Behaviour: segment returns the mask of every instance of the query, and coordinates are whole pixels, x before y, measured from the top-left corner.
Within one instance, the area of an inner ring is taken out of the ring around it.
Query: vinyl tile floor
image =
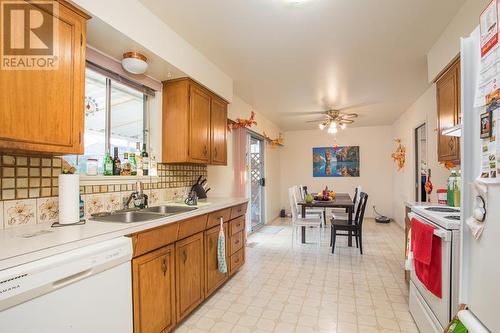
[[[377,224],[373,219],[366,219],[363,228],[364,254],[360,255],[357,247],[347,248],[347,237],[338,237],[335,254],[331,254],[329,243],[330,227],[326,228],[320,249],[312,242],[317,240],[316,229],[308,229],[308,244],[292,243],[292,229],[289,219],[278,219],[272,224],[284,227],[278,233],[257,231],[247,238],[246,263],[240,271],[196,310],[177,328],[175,332],[334,332],[338,333],[349,332],[419,332],[408,310],[408,290],[404,280],[403,265],[404,231],[393,222],[387,225]]]

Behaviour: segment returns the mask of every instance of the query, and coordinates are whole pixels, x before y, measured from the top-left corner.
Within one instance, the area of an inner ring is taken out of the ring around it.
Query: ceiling
[[[97,17],[93,17],[88,21],[87,28],[87,39],[88,45],[117,60],[121,61],[123,53],[130,51],[136,51],[145,55],[148,60],[148,66],[147,75],[157,80],[161,81],[186,76],[183,72],[178,69],[130,38],[115,29],[108,24]]]
[[[210,1],[190,0],[177,1],[139,0],[149,9],[220,68],[235,80],[234,93],[285,130],[315,128],[316,124],[305,122],[319,117],[292,115],[297,112],[324,110],[333,107],[342,107],[366,103],[363,106],[348,111],[361,114],[354,125],[360,126],[392,124],[427,87],[426,54],[465,0],[310,0],[300,5],[293,5],[284,0],[214,0]]]

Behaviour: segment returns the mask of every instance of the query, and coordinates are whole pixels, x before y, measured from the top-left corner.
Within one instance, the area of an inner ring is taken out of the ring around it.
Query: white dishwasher
[[[126,333],[133,332],[131,270],[132,244],[130,238],[122,237],[63,253],[25,264],[0,271],[0,333],[25,333],[29,332],[46,333],[86,333],[115,332]]]

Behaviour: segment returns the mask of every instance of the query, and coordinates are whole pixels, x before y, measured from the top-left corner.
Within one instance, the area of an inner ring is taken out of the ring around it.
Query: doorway
[[[427,132],[426,125],[425,123],[415,129],[415,198],[416,202],[427,202],[428,197],[425,188],[425,184],[427,180],[430,175],[430,170],[428,169],[427,156]]]
[[[252,232],[263,226],[265,222],[265,211],[264,188],[265,184],[264,171],[264,142],[261,137],[251,133],[249,136],[249,152],[248,156],[249,160],[248,163],[250,171],[250,217],[251,221],[250,230]]]

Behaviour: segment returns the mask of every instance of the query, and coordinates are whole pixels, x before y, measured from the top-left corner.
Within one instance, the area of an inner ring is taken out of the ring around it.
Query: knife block
[[[206,199],[207,197],[207,195],[205,190],[202,185],[198,184],[196,184],[192,186],[191,190],[196,192],[198,199]]]

